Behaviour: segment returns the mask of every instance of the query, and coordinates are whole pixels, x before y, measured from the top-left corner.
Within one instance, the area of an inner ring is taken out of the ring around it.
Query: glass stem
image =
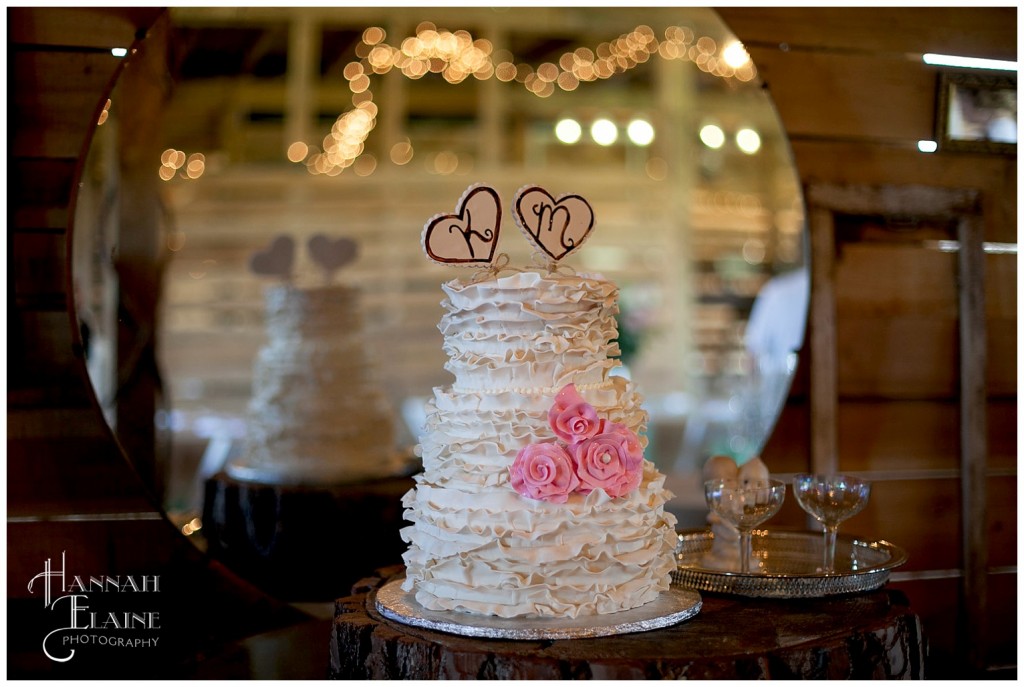
[[[823,566],[824,572],[834,572],[836,543],[838,526],[824,526],[824,551]]]
[[[750,573],[751,543],[751,530],[740,530],[740,553],[741,573]]]

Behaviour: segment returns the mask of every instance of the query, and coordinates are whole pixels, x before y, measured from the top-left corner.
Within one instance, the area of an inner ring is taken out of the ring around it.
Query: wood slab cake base
[[[648,632],[596,638],[561,640],[513,640],[469,638],[406,625],[386,619],[376,609],[376,589],[403,571],[397,567],[356,587],[353,595],[338,600],[330,642],[330,677],[337,679],[759,679],[886,679],[923,677],[924,643],[919,620],[900,591],[883,589],[857,595],[807,600],[769,600],[738,598],[704,593],[701,613],[681,624]]]

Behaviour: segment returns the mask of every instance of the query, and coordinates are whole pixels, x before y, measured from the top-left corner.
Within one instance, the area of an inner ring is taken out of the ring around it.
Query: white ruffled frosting
[[[664,477],[646,460],[640,487],[628,496],[612,499],[603,490],[571,495],[565,505],[534,500],[518,495],[509,484],[509,468],[521,447],[555,439],[546,417],[556,392],[571,382],[602,417],[625,425],[640,434],[648,419],[631,381],[609,375],[619,350],[610,340],[616,338],[617,286],[598,277],[519,273],[478,283],[448,282],[440,327],[455,382],[450,388],[435,388],[419,449],[424,471],[416,477],[417,486],[405,496],[406,518],[414,524],[401,532],[410,546],[404,557],[407,568],[406,590],[415,590],[416,601],[431,610],[453,610],[507,617],[548,616],[573,617],[626,610],[651,601],[668,588],[674,564],[675,518],[663,509],[671,494],[664,487]]]
[[[236,477],[282,482],[313,483],[351,481],[394,473],[402,464],[394,448],[394,419],[387,400],[373,377],[360,334],[363,330],[356,289],[340,286],[305,289],[280,284],[266,289],[266,326],[268,341],[259,353],[253,369],[253,393],[249,407],[249,445],[244,457],[228,467]]]

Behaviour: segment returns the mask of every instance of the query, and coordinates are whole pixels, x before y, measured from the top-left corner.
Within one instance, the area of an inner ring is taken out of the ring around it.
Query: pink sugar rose
[[[580,482],[579,491],[586,494],[600,487],[612,498],[628,494],[639,486],[643,469],[643,451],[637,436],[625,426],[615,423],[602,422],[600,432],[591,438],[573,444],[570,448],[575,464],[576,474]]]
[[[574,471],[572,458],[565,448],[555,443],[528,444],[519,451],[510,469],[510,479],[512,487],[521,495],[531,499],[548,501],[556,503],[565,503],[570,493],[577,489],[579,481]]]
[[[557,437],[570,444],[591,438],[598,433],[601,421],[593,407],[584,401],[573,383],[564,387],[556,396],[548,415],[549,424]]]

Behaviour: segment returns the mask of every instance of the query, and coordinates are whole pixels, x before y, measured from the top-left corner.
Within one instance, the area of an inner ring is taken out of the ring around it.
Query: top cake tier
[[[523,272],[472,284],[455,280],[442,285],[447,297],[441,304],[447,311],[438,326],[444,336],[444,349],[449,358],[445,368],[455,376],[453,392],[499,393],[513,390],[521,393],[552,395],[570,381],[582,389],[605,384],[610,370],[619,365],[616,322],[618,289],[613,283],[591,275],[568,275]]]
[[[265,295],[266,330],[271,342],[333,341],[342,333],[359,330],[362,324],[358,290],[348,286],[336,285],[313,288],[301,288],[290,285],[275,285],[267,288]]]

